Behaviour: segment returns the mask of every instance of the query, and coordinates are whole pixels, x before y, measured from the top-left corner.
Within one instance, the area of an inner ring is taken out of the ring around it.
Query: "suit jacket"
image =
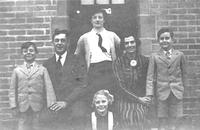
[[[83,91],[87,84],[86,79],[86,65],[84,61],[80,56],[71,54],[72,55],[67,55],[65,62],[61,70],[59,70],[56,66],[56,59],[55,55],[46,61],[44,64],[48,71],[53,84],[56,96],[58,101],[67,101],[68,105],[70,103],[72,103],[80,97]]]
[[[164,53],[163,50],[161,50],[157,53],[152,54],[149,65],[148,69],[147,80],[147,84],[146,91],[147,95],[153,95],[155,88],[156,95],[159,100],[166,100],[171,92],[179,99],[183,99],[184,87],[187,86],[186,69],[186,61],[185,57],[183,53],[177,50],[172,49],[172,54],[170,59],[167,58]]]
[[[47,69],[43,67],[43,66],[36,63],[35,63],[30,72],[28,70],[25,64],[23,65],[21,65],[15,68],[12,74],[10,87],[9,96],[11,109],[12,108],[18,107],[20,111],[21,112],[25,112],[30,106],[33,110],[34,111],[40,111],[45,103],[45,98],[47,101],[47,107],[48,107],[53,103],[57,100],[56,99],[53,87],[48,73]],[[46,97],[43,96],[46,95]]]

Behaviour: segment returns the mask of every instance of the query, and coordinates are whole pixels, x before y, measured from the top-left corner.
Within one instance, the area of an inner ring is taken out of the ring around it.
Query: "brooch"
[[[130,62],[130,66],[135,67],[137,65],[137,61],[135,60],[131,60]]]

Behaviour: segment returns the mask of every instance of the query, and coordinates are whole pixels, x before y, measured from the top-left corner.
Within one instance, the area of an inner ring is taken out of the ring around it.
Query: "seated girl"
[[[114,126],[114,120],[113,113],[108,109],[110,105],[111,105],[114,100],[114,99],[113,95],[110,94],[108,90],[99,90],[99,91],[95,93],[93,99],[92,106],[94,109],[94,110],[91,114],[91,126],[92,130],[113,130]]]

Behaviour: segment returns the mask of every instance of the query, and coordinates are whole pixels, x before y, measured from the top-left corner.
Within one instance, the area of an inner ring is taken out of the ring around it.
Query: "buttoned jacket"
[[[156,97],[160,100],[166,100],[170,94],[171,91],[178,99],[182,99],[183,98],[184,90],[185,86],[187,86],[187,82],[186,65],[186,61],[185,57],[183,53],[177,50],[172,49],[172,51],[171,58],[167,58],[163,50],[158,51],[160,52],[155,53],[154,52],[150,58],[149,67],[148,66],[147,82],[146,91],[147,95],[153,95],[155,91],[155,93]]]
[[[78,99],[83,92],[87,84],[86,79],[86,65],[84,60],[80,56],[71,54],[68,54],[64,63],[63,67],[59,70],[56,65],[56,59],[55,55],[49,59],[44,63],[44,65],[47,69],[49,73],[51,80],[52,80],[56,96],[58,101],[67,101],[68,104],[73,102]]]
[[[47,69],[41,65],[35,63],[31,70],[29,71],[26,66],[25,64],[19,66],[15,68],[12,74],[10,87],[9,96],[11,109],[17,107],[21,112],[25,112],[30,106],[34,111],[40,111],[47,102],[47,108],[51,105],[56,101],[56,97],[54,91]]]

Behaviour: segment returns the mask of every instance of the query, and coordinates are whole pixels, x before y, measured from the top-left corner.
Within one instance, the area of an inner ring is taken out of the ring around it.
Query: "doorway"
[[[105,22],[105,27],[106,29],[114,32],[121,38],[122,38],[124,33],[129,32],[130,32],[137,36],[139,31],[139,29],[138,22],[139,24],[138,11],[139,4],[138,0],[103,0],[100,1],[104,1],[104,3],[98,3],[99,0],[70,0],[70,7],[69,11],[70,23],[70,29],[72,33],[71,37],[71,41],[72,45],[70,49],[73,53],[75,50],[77,42],[80,36],[85,33],[91,30],[92,28],[91,24],[90,23],[90,15],[96,7],[97,8],[105,9],[108,15],[107,16]],[[107,3],[105,3],[105,1],[107,1]],[[118,2],[121,1],[121,3]],[[82,3],[85,2],[87,3]]]

